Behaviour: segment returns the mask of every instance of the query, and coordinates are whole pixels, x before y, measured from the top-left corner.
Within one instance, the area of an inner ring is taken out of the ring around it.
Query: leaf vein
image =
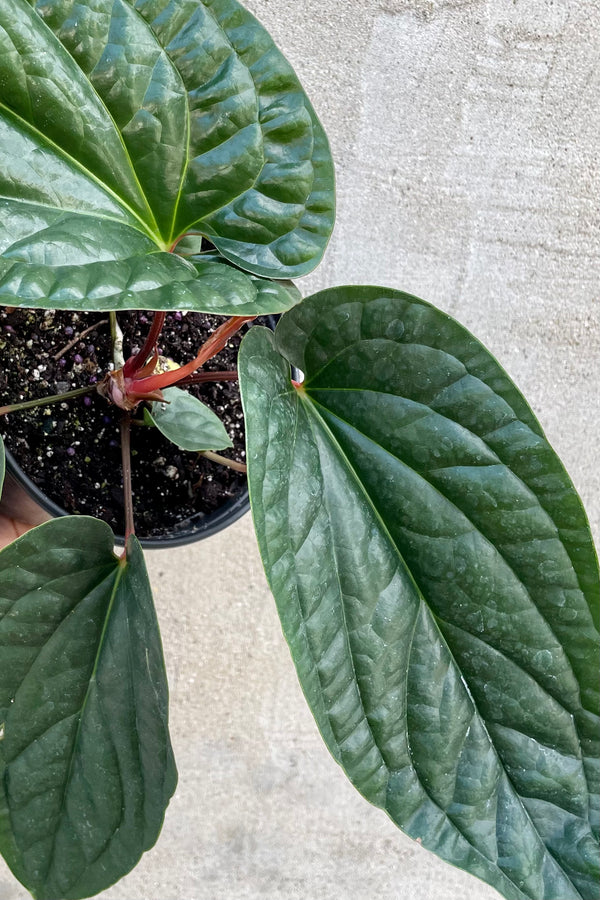
[[[137,212],[129,205],[125,199],[105,183],[78,160],[32,125],[0,101],[0,112],[4,111],[17,120],[26,132],[32,132],[41,143],[45,143],[61,157],[70,163],[105,193],[114,199],[142,225],[142,230],[157,244],[157,236],[148,226]]]
[[[316,400],[312,401],[318,405],[339,421],[355,431],[368,441],[377,447],[384,453],[404,465],[412,472],[418,476],[452,507],[458,511],[472,527],[473,531],[480,535],[503,562],[523,588],[532,605],[536,610],[541,620],[545,624],[558,646],[563,647],[549,622],[535,602],[529,589],[498,546],[483,532],[458,503],[446,495],[439,486],[432,483],[425,475],[362,431],[353,423],[349,422],[326,408]],[[565,651],[563,651],[569,664],[569,668],[575,682],[579,687],[579,682],[573,670],[571,661]],[[556,537],[564,547],[557,528],[553,521],[556,531]],[[528,673],[532,677],[537,681],[532,673]]]
[[[412,580],[421,602],[428,611],[424,596],[402,556],[399,549],[393,540],[387,528],[363,483],[355,469],[335,438],[322,415],[314,408],[310,400],[304,400],[304,405],[308,407],[312,414],[321,424],[332,445],[343,458],[357,485],[370,506],[392,548],[405,568],[407,573]],[[471,704],[484,728],[490,745],[497,759],[511,786],[514,797],[531,826],[544,852],[549,855],[547,848],[520,796],[504,767],[489,733],[485,727],[485,721],[480,713],[471,692],[465,682],[465,687]],[[469,838],[461,832],[448,815],[430,795],[419,777],[413,762],[411,767],[424,792],[430,800],[440,811],[472,849],[482,858],[487,859],[471,842]],[[453,665],[460,671],[455,658],[442,633],[438,627],[439,639],[444,643]],[[516,889],[521,890],[509,874],[502,869],[498,863],[498,868]],[[564,874],[566,879],[569,880],[562,866],[551,856],[558,869]],[[314,436],[314,429],[309,417],[309,423]],[[529,895],[524,896],[530,896],[530,900],[539,900]],[[389,776],[390,767],[386,765]],[[389,789],[389,777],[388,778],[388,791]],[[374,746],[378,746],[376,740]],[[321,406],[314,401],[315,405]]]

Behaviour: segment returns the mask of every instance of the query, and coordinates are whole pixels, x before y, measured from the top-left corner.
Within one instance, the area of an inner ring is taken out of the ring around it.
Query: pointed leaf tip
[[[598,630],[599,569],[585,513],[573,486],[522,396],[491,355],[453,319],[414,297],[383,288],[347,287],[316,294],[282,317],[274,337],[254,327],[241,343],[239,373],[247,425],[248,478],[254,521],[263,561],[305,695],[329,749],[364,796],[385,810],[403,830],[443,858],[485,880],[510,900],[596,900],[598,887]],[[290,363],[306,373],[302,392],[290,386]]]
[[[112,532],[104,523],[85,517],[67,517],[49,522],[29,532],[0,553],[0,716],[5,726],[1,744],[0,849],[15,874],[39,900],[75,900],[100,893],[128,872],[156,841],[177,777],[168,731],[168,694],[160,637],[141,548],[133,536],[128,543],[126,564],[114,557]]]

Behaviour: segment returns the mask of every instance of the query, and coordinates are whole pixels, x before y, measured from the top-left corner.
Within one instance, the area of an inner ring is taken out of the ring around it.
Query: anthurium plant
[[[338,287],[304,299],[290,281],[317,266],[332,230],[334,211],[333,167],[325,134],[296,76],[263,28],[234,0],[2,0],[0,21],[0,303],[10,307],[107,312],[113,328],[114,365],[94,387],[120,414],[127,527],[123,552],[115,552],[113,532],[103,521],[83,516],[57,518],[29,531],[0,552],[0,850],[15,875],[38,900],[71,900],[96,895],[127,873],[156,841],[177,779],[168,730],[168,694],[159,631],[131,502],[129,436],[132,415],[161,430],[181,448],[217,452],[230,440],[216,415],[185,390],[208,375],[201,368],[243,323],[263,314],[283,314],[274,332],[255,324],[241,342],[238,372],[245,413],[249,491],[259,546],[300,682],[328,749],[360,792],[421,844],[492,885],[508,900],[593,900],[598,897],[598,565],[586,516],[571,482],[518,389],[484,347],[452,318],[413,296],[380,287]],[[225,318],[190,363],[160,360],[159,339],[167,310],[208,312]],[[144,345],[122,354],[119,311],[154,311]],[[12,418],[38,402],[6,397],[1,412]],[[60,391],[42,403],[69,402]]]

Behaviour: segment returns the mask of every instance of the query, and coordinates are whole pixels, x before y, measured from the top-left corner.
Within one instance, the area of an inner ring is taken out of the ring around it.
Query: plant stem
[[[174,384],[178,383],[193,373],[222,349],[230,338],[234,334],[247,322],[253,320],[255,316],[239,317],[231,317],[213,333],[202,346],[195,359],[176,370],[136,380],[136,393],[149,393],[156,390],[160,390]]]
[[[85,336],[102,325],[107,324],[109,320],[107,319],[102,319],[87,328],[66,345],[58,352],[54,354],[53,359],[57,360],[75,346]]]
[[[157,341],[165,322],[166,314],[164,311],[156,311],[153,317],[152,324],[143,346],[139,352],[134,356],[129,358],[123,367],[125,377],[134,377],[136,373],[142,369],[148,358],[152,354],[155,349]]]
[[[119,369],[123,367],[124,363],[123,344],[123,333],[119,326],[116,315],[116,312],[112,311],[109,314],[109,318],[111,330],[111,335],[113,347],[113,360],[115,369]]]
[[[225,457],[212,451],[202,451],[201,455],[214,462],[227,467],[243,473],[247,473],[247,465]]]
[[[175,249],[182,239],[188,236],[203,236],[203,232],[191,230],[182,234],[178,237],[174,241],[167,252],[172,253],[176,250]]]
[[[135,534],[133,508],[131,472],[130,428],[131,422],[131,414],[128,412],[124,412],[121,418],[120,426],[123,479],[124,502],[125,512],[125,548],[123,556],[127,555],[126,554],[127,543],[130,536]]]
[[[177,382],[178,386],[184,386],[208,382],[216,382],[233,381],[238,379],[238,374],[236,370],[223,370],[221,371],[210,371],[193,374],[184,378]]]
[[[59,402],[96,391],[97,389],[96,385],[89,386],[60,394],[54,395],[39,399],[21,402],[1,407],[0,408],[0,415],[8,414],[17,411]]]
[[[194,361],[196,369],[215,356],[226,345],[228,340],[246,323],[253,320],[257,316],[236,316],[231,318],[221,325],[207,340],[200,349],[199,353]],[[185,365],[182,370],[187,367]]]

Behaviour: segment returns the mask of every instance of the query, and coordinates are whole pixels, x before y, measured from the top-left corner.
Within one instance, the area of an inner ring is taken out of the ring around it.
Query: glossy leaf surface
[[[150,292],[149,308],[173,308],[175,292],[182,290],[189,308],[213,310],[210,279],[213,275],[166,254],[190,229],[208,235],[223,255],[240,267],[261,276],[285,278],[309,272],[320,260],[333,224],[333,169],[325,136],[296,77],[263,28],[234,0],[96,0],[91,5],[72,0],[7,0],[0,7],[0,301],[23,305],[43,305],[48,292],[78,308],[109,309],[143,305],[129,295]]]
[[[27,260],[22,259],[25,254],[12,248],[7,253],[18,252],[20,257],[14,260],[0,259],[0,304],[55,309],[104,311],[126,309],[165,310],[193,310],[225,315],[265,315],[281,313],[299,301],[299,293],[288,283],[272,281],[247,274],[213,258],[185,260],[174,254],[155,252],[148,256],[150,242],[143,239],[145,249],[141,253],[132,255],[132,247],[116,236],[113,259],[103,260],[100,242],[107,237],[104,228],[96,244],[78,221],[81,256],[78,263],[72,263],[76,257],[70,245],[60,257],[64,261],[57,265],[49,265],[42,261],[47,255],[49,235],[45,235]],[[59,242],[52,245],[55,252],[60,246]],[[10,218],[3,223],[9,225],[15,221]]]
[[[409,834],[445,859],[487,881],[512,900],[595,900],[598,892],[598,565],[585,515],[574,488],[520,393],[490,354],[454,320],[413,297],[386,289],[351,287],[316,294],[282,318],[275,334],[253,327],[242,343],[239,368],[247,427],[250,496],[261,553],[302,686],[327,745],[359,790]],[[289,361],[307,375],[300,390],[290,384]]]
[[[182,449],[191,451],[218,450],[233,446],[222,422],[211,409],[186,391],[176,387],[164,389],[165,403],[153,402],[150,411],[144,409],[144,417],[149,423],[154,425],[171,441]]]
[[[0,817],[0,849],[16,875],[39,900],[68,900],[97,894],[129,871],[158,838],[167,804],[176,786],[176,772],[168,733],[167,688],[160,637],[141,549],[135,538],[130,538],[126,564],[113,555],[113,532],[102,522],[86,517],[64,517],[35,528],[0,552],[0,719],[2,723]]]

